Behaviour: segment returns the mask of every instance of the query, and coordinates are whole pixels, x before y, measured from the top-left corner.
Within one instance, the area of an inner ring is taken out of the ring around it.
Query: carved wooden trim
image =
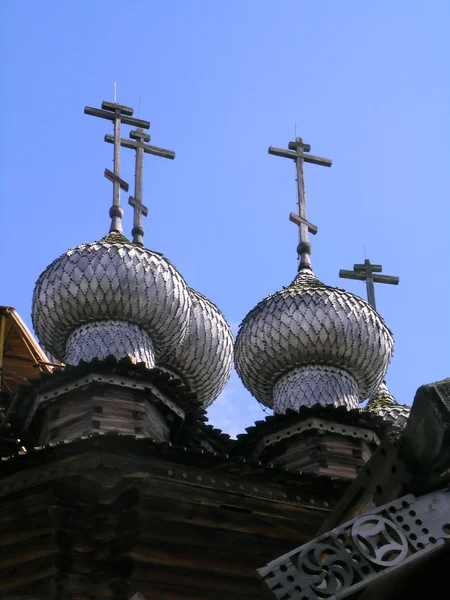
[[[416,498],[411,494],[389,503],[372,512],[361,515],[268,564],[257,571],[272,593],[272,597],[281,600],[337,600],[355,594],[377,580],[386,576],[393,571],[430,556],[441,549],[446,544],[450,544],[450,491],[444,490]]]

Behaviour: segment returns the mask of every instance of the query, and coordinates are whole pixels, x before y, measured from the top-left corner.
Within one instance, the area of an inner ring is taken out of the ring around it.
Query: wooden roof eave
[[[52,374],[53,366],[22,319],[13,307],[0,306],[0,371],[1,391],[9,395],[16,393],[23,384],[39,376],[40,373]]]
[[[30,331],[15,309],[12,307],[0,307],[1,313],[4,309],[8,315],[19,332],[23,342],[29,352],[38,364],[41,371],[51,373],[53,368],[49,362],[47,357],[42,349],[39,345]]]

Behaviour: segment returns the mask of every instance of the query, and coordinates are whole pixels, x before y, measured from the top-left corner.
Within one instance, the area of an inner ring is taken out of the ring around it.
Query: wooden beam
[[[3,361],[4,351],[5,331],[6,319],[6,315],[3,311],[0,316],[0,388],[1,390],[2,375]]]
[[[354,269],[355,271],[368,272],[368,266],[373,273],[378,272],[382,272],[382,265],[377,265],[369,264],[371,265],[363,264],[354,264]]]
[[[356,271],[345,270],[341,269],[339,272],[339,277],[342,278],[357,280],[366,281],[367,277],[364,273],[354,272]]]
[[[101,106],[103,110],[114,112],[117,110],[120,110],[121,114],[126,115],[131,117],[134,113],[134,109],[133,108],[118,104],[119,103],[114,103],[106,101],[103,101]]]
[[[342,268],[339,272],[339,277],[349,279],[365,281],[367,279],[367,275],[362,272],[358,272],[347,270],[342,270]],[[377,283],[382,283],[395,285],[399,285],[399,277],[395,276],[381,275],[373,275],[373,281]]]
[[[398,285],[399,281],[399,277],[395,276],[381,275],[374,275],[373,277],[373,281],[377,283],[383,283],[387,284]]]
[[[131,138],[139,141],[148,143],[149,142],[151,138],[150,134],[143,132],[133,130],[128,134]]]
[[[126,192],[128,192],[129,188],[129,184],[122,179],[106,168],[104,174],[105,177],[110,181],[114,183],[119,183],[120,187],[120,188]]]
[[[310,152],[311,148],[310,144],[307,144],[303,142],[291,141],[290,141],[288,145],[289,149],[294,151],[298,149],[298,148],[302,148],[305,152]]]
[[[90,107],[85,107],[84,111],[85,114],[113,121],[116,117],[114,113],[103,110]],[[120,119],[122,123],[133,126],[140,127],[146,129],[150,129],[150,122],[143,120],[138,119],[124,115],[120,115]]]
[[[300,216],[292,212],[291,211],[289,218],[290,221],[299,226],[303,224],[305,224],[308,228],[309,232],[315,235],[318,233],[318,228],[314,225],[309,222],[305,219],[304,219]]]
[[[121,138],[121,146],[130,149],[135,149],[142,148],[144,152],[150,154],[166,158],[173,159],[175,158],[175,152],[154,146],[148,144],[144,144],[125,138]],[[114,142],[114,138],[111,134],[106,134],[104,138],[105,142],[113,144]]]

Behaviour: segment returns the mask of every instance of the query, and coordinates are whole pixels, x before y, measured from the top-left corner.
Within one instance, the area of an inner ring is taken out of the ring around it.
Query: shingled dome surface
[[[218,396],[225,386],[229,378],[233,363],[233,336],[229,326],[219,309],[209,300],[197,291],[190,289],[192,304],[188,332],[184,340],[166,360],[163,365],[177,372],[181,372],[191,388],[195,390],[199,401],[205,406],[211,404]]]
[[[376,311],[364,300],[346,291],[323,285],[309,269],[301,271],[291,284],[260,302],[245,318],[240,327],[235,346],[235,367],[245,386],[259,401],[268,406],[273,406],[273,389],[281,376],[299,367],[310,365],[324,365],[341,369],[353,376],[356,381],[360,400],[367,398],[380,384],[388,366],[393,350],[393,339],[390,331]]]
[[[171,352],[183,341],[187,332],[191,306],[191,298],[185,281],[176,269],[163,255],[132,244],[120,233],[111,233],[98,242],[82,244],[64,253],[50,265],[39,277],[34,292],[32,312],[33,326],[42,344],[59,360],[64,361],[66,357],[66,343],[73,330],[86,323],[115,319],[135,324],[148,333],[154,345],[157,359]]]
[[[82,360],[102,359],[110,354],[118,358],[128,356],[150,368],[156,365],[164,366],[181,376],[203,405],[208,405],[219,395],[229,378],[233,361],[233,338],[228,325],[219,309],[202,295],[188,287],[182,276],[163,255],[131,243],[121,233],[113,232],[97,242],[81,245],[69,250],[52,263],[40,276],[35,287],[32,312],[33,325],[42,345],[58,359],[69,364],[77,364]]]
[[[401,405],[399,404],[389,390],[383,381],[371,397],[364,410],[370,412],[379,416],[388,424],[395,428],[403,428],[406,424],[411,410],[411,406]]]

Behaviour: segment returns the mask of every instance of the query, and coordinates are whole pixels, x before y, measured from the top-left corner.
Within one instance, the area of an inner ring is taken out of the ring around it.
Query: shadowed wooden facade
[[[448,598],[448,570],[450,559],[450,378],[436,383],[423,386],[417,391],[406,426],[392,433],[381,443],[326,519],[314,539],[293,549],[258,570],[271,592],[269,598],[283,600],[358,598],[362,600],[409,600],[413,598]]]
[[[235,441],[206,423],[205,412],[180,381],[161,371],[110,358],[44,374],[22,389],[11,419],[24,447],[6,451],[1,463],[0,514],[1,526],[0,597],[10,600],[88,600],[99,599],[129,600],[137,591],[147,600],[224,600],[235,597],[251,600],[265,596],[256,568],[314,536],[383,434],[382,422],[369,414],[323,407],[273,416],[257,423]]]
[[[132,592],[140,591],[146,599],[205,598],[225,599],[237,594],[243,598],[261,598],[261,589],[256,570],[261,564],[303,540],[310,539],[328,514],[329,508],[342,494],[345,483],[311,475],[296,475],[287,471],[210,453],[109,434],[38,449],[3,462],[0,510],[3,531],[0,588],[1,596],[17,600],[53,598],[129,598]]]
[[[41,373],[52,373],[53,363],[49,363],[48,359],[15,309],[7,306],[0,306],[0,457],[15,451],[20,447],[21,441],[17,434],[16,428],[11,424],[14,419],[14,409],[20,388],[27,384],[28,380],[36,377]]]

